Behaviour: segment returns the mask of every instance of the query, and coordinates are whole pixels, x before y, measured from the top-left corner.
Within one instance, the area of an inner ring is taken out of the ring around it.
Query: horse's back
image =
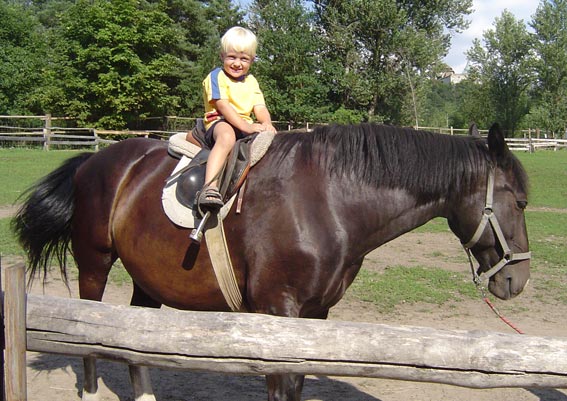
[[[167,162],[167,143],[157,140],[142,138],[133,138],[115,144],[95,154],[84,163],[78,170],[75,176],[75,190],[74,235],[79,238],[92,238],[100,247],[111,248],[110,226],[116,210],[116,206],[126,189],[132,185],[136,185],[145,174],[138,172],[140,164],[144,164],[146,158],[151,157]]]
[[[81,168],[84,174],[105,175],[105,173],[114,175],[118,172],[127,170],[130,166],[138,161],[146,155],[152,152],[167,149],[167,143],[159,140],[144,138],[131,138],[114,144],[103,150],[94,154]]]

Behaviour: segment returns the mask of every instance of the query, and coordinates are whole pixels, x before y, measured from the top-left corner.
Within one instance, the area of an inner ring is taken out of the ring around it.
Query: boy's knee
[[[232,126],[228,124],[221,124],[223,125],[216,128],[218,129],[215,129],[215,142],[222,142],[234,144],[236,140],[236,135],[234,130]]]

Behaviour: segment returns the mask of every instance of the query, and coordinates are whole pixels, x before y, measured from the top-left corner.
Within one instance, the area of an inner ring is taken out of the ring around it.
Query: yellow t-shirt
[[[205,110],[204,118],[206,130],[216,121],[223,117],[214,107],[213,101],[221,99],[227,100],[241,117],[251,123],[253,122],[251,116],[254,106],[259,105],[265,105],[265,101],[256,79],[250,74],[246,75],[240,80],[234,80],[227,75],[222,68],[219,67],[210,72],[203,82],[203,95]]]

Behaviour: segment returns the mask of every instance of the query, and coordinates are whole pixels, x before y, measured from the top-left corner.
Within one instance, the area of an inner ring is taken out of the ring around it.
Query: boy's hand
[[[264,125],[259,123],[253,123],[251,124],[250,125],[250,131],[247,132],[250,134],[259,133],[264,131]]]
[[[266,123],[268,124],[261,124],[263,128],[262,132],[269,132],[276,133],[277,131],[275,127],[270,123]]]
[[[272,124],[252,123],[254,124],[250,124],[250,131],[247,132],[250,134],[258,133],[263,132],[276,132],[275,126],[274,128]]]

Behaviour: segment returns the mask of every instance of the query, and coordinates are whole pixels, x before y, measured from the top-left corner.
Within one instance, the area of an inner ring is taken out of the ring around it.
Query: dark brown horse
[[[452,230],[479,262],[478,273],[489,271],[489,290],[499,298],[510,299],[521,292],[529,278],[529,254],[524,212],[527,201],[527,178],[519,162],[508,149],[498,126],[492,127],[487,140],[476,137],[458,137],[370,124],[352,126],[332,126],[317,128],[313,133],[278,133],[268,152],[249,174],[241,213],[230,212],[224,223],[231,256],[245,308],[251,312],[293,317],[326,318],[330,308],[339,301],[357,274],[366,253],[438,216],[446,218]],[[216,311],[227,311],[228,307],[213,274],[205,241],[200,247],[189,241],[189,230],[173,225],[163,213],[160,198],[164,181],[177,162],[168,155],[166,142],[146,139],[132,139],[121,142],[95,154],[84,154],[70,159],[35,186],[14,221],[15,229],[28,254],[32,276],[46,267],[53,256],[57,257],[64,273],[65,252],[70,245],[79,270],[80,298],[101,300],[111,266],[119,257],[135,283],[132,304],[158,307],[163,304],[182,309]],[[275,375],[267,377],[269,400],[300,400],[304,376]],[[84,399],[96,399],[96,375],[93,360],[86,359]],[[137,400],[154,398],[149,389],[136,390]]]

